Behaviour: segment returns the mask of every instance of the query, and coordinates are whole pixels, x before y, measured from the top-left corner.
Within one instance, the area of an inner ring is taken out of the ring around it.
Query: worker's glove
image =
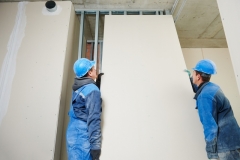
[[[99,73],[97,79],[101,79],[101,76],[105,74],[104,73],[100,73],[100,75]]]
[[[101,76],[105,74],[104,73],[100,73],[100,75],[99,73],[96,80],[96,84],[99,89],[100,89],[101,81]]]
[[[191,77],[191,72],[189,70],[185,69],[184,68],[184,72],[188,73],[188,76]]]
[[[99,158],[101,153],[101,149],[97,150],[90,150],[90,155],[91,153],[92,160],[99,160]]]

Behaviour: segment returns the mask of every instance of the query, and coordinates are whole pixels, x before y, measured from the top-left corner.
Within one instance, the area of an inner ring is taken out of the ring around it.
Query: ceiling
[[[177,4],[176,8],[173,14],[173,18],[177,19],[175,23],[178,35],[180,42],[182,48],[227,48],[227,44],[223,27],[216,0],[179,0]],[[100,10],[104,9],[109,10],[155,10],[171,10],[176,0],[72,0],[75,10],[85,9],[83,10]],[[93,40],[95,35],[95,15],[86,15],[85,20],[84,31],[86,39]],[[103,39],[104,15],[100,15],[99,24],[99,39]],[[0,0],[0,2],[16,2],[21,0]],[[183,3],[185,4],[182,10],[180,9]]]

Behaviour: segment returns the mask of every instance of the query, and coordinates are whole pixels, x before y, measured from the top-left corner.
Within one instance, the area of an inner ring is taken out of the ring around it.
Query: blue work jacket
[[[238,124],[234,116],[229,100],[225,96],[219,86],[211,82],[207,82],[202,85],[198,89],[194,98],[196,100],[196,104],[201,122],[203,126],[206,144],[206,148],[207,154],[209,159],[218,159],[218,153],[239,149],[240,147],[240,129]]]
[[[92,79],[88,78],[76,78],[73,87],[72,100],[72,104],[70,110],[68,114],[72,122],[73,121],[79,121],[79,120],[87,123],[87,128],[86,132],[88,132],[90,145],[91,145],[90,149],[96,150],[101,149],[101,114],[102,110],[101,103],[101,95],[99,89],[95,84],[95,83]]]

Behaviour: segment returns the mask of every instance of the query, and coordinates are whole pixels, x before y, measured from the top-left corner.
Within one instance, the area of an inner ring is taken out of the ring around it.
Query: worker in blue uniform
[[[219,86],[211,82],[209,82],[212,74],[213,75],[217,73],[216,66],[214,62],[210,60],[205,59],[199,61],[193,69],[191,80],[193,89],[195,93],[194,99],[196,100],[196,109],[198,109],[200,120],[203,126],[206,145],[206,149],[207,155],[209,159],[230,160],[240,160],[240,129],[238,124],[234,116],[233,111],[231,105],[229,101],[222,91]]]
[[[99,160],[100,155],[101,151],[101,114],[102,110],[101,105],[101,96],[99,88],[94,81],[97,77],[96,71],[94,67],[95,63],[94,61],[91,61],[85,58],[81,58],[74,63],[73,69],[76,76],[74,83],[72,87],[73,90],[72,95],[72,99],[70,109],[68,114],[70,119],[68,126],[66,135],[67,147],[68,160]]]

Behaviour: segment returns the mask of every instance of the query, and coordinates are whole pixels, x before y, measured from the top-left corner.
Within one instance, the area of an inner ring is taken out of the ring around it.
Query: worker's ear
[[[197,79],[198,81],[202,79],[201,75],[199,74],[197,74]]]
[[[88,72],[88,76],[91,77],[93,76],[93,68],[91,68]]]

